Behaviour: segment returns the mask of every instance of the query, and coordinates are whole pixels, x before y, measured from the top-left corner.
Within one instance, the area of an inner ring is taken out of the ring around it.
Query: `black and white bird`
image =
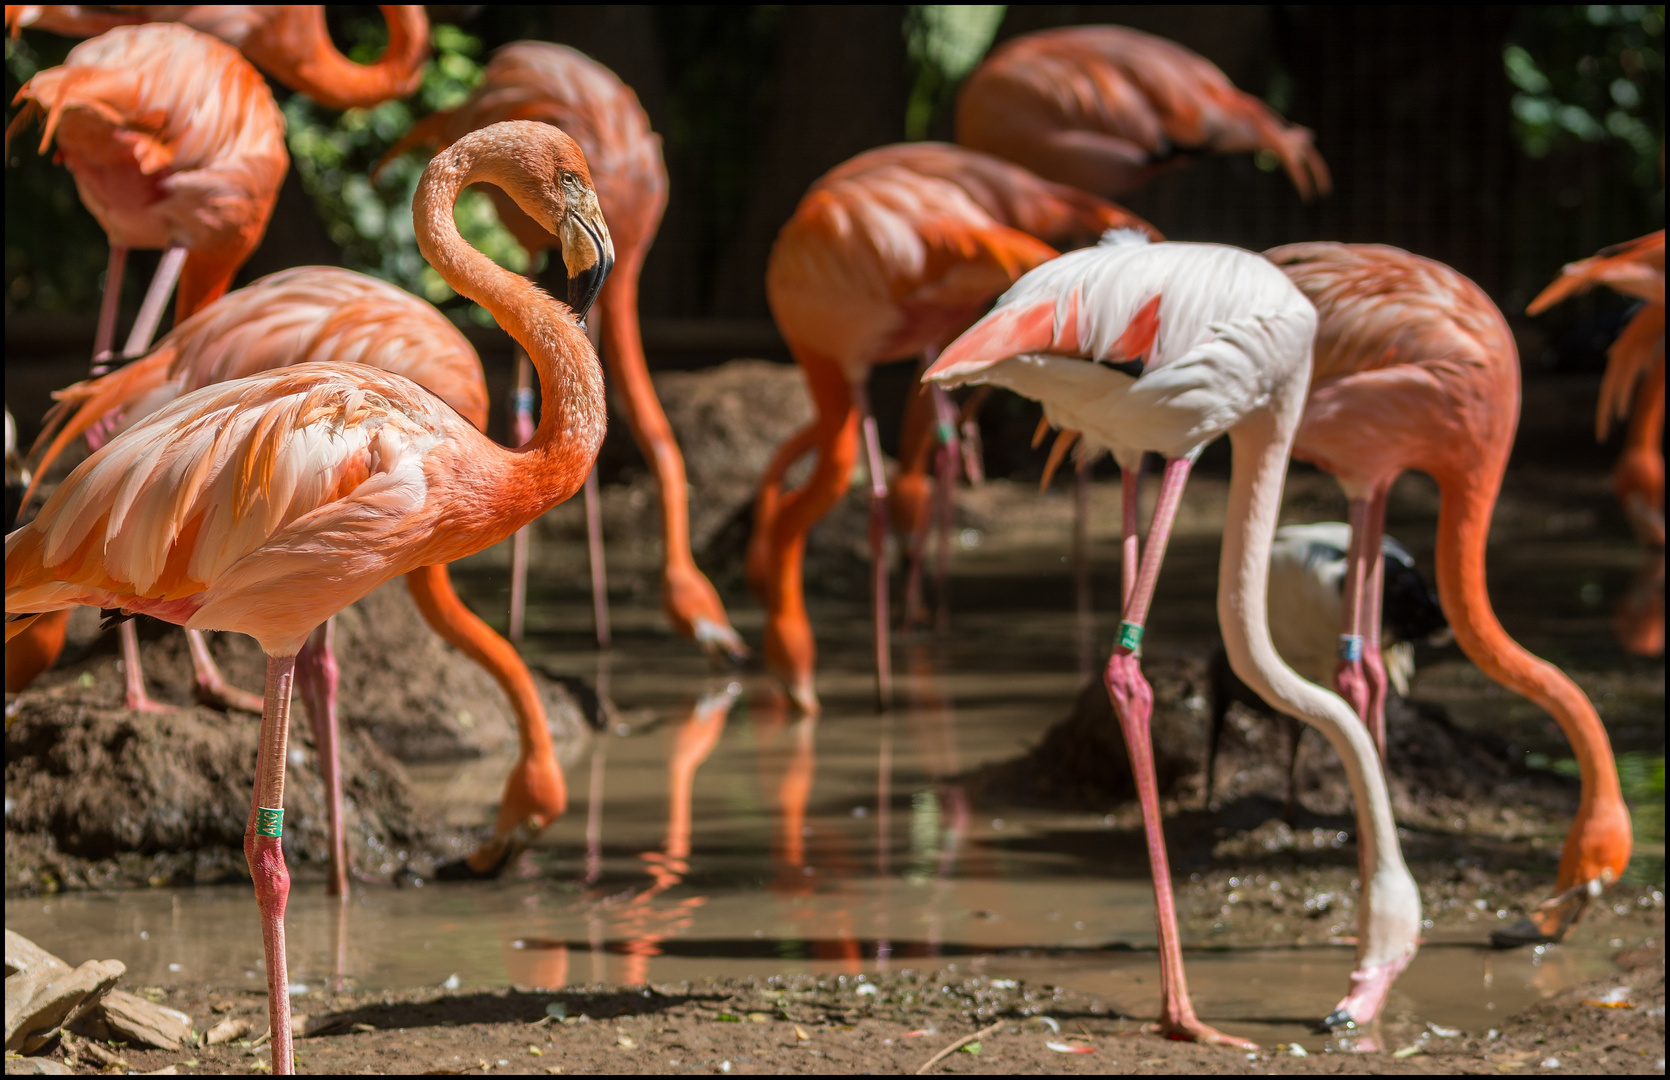
[[[1351,526],[1340,521],[1285,526],[1276,532],[1272,546],[1268,594],[1269,622],[1276,650],[1295,671],[1315,683],[1331,689],[1337,660],[1337,646]],[[1432,587],[1417,571],[1413,557],[1397,540],[1385,535],[1382,541],[1384,568],[1381,653],[1391,688],[1406,697],[1414,671],[1414,643],[1446,644],[1450,637],[1448,624]],[[1262,714],[1286,720],[1289,737],[1287,816],[1292,817],[1296,796],[1296,763],[1303,725],[1274,711],[1233,673],[1221,646],[1209,662],[1211,721],[1205,781],[1205,798],[1208,809],[1214,808],[1216,756],[1228,710],[1235,703]]]

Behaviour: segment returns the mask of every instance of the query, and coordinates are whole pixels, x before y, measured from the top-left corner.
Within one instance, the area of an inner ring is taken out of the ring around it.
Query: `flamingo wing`
[[[425,460],[469,429],[428,392],[401,377],[357,366],[305,365],[199,390],[153,413],[84,461],[50,498],[34,521],[6,537],[7,613],[49,610],[78,603],[147,613],[194,627],[249,632],[270,652],[298,648],[316,624],[390,578],[427,563],[423,544],[438,522],[436,512],[425,512],[430,483]]]

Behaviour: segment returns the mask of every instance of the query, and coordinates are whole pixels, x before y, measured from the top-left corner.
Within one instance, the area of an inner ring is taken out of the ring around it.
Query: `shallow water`
[[[1159,1002],[1152,891],[1146,864],[1097,841],[1111,822],[1084,814],[973,811],[948,776],[1017,754],[1063,714],[1082,682],[1068,580],[1059,559],[1033,547],[1025,560],[993,544],[959,553],[950,633],[903,635],[895,641],[896,707],[884,716],[873,711],[867,612],[861,606],[814,601],[825,715],[816,722],[791,717],[760,676],[715,675],[694,651],[669,637],[653,602],[614,604],[615,649],[602,661],[588,645],[588,607],[571,587],[536,582],[525,652],[537,667],[605,681],[621,718],[570,776],[570,810],[499,883],[398,888],[358,884],[346,905],[326,900],[317,880],[299,875],[288,915],[292,982],[314,989],[339,976],[361,987],[618,983],[672,983],[709,976],[868,972],[943,966],[1097,993],[1125,1015],[1154,1016]],[[136,983],[239,979],[260,990],[260,934],[247,887],[205,887],[8,901],[7,925],[71,958],[119,956]],[[1559,949],[1502,953],[1482,947],[1483,929],[1434,934],[1394,989],[1387,1016],[1480,1032],[1543,995],[1610,971],[1619,943],[1583,929]],[[1343,995],[1354,951],[1348,944],[1190,949],[1186,960],[1197,1012],[1207,1021],[1265,1044],[1316,1039],[1306,1029]],[[1183,534],[1173,544],[1156,607],[1153,635],[1180,651],[1204,651],[1214,640],[1215,541]],[[490,821],[509,758],[411,769],[419,787],[457,823]],[[1423,673],[1432,697],[1472,702],[1495,725],[1495,696],[1482,693],[1451,656]],[[1575,623],[1598,621],[1588,602],[1541,610],[1528,636],[1570,641]],[[482,565],[459,573],[460,588],[492,618],[499,574]],[[1110,642],[1117,620],[1104,611],[1092,624],[1092,655]],[[737,604],[738,628],[757,642],[758,614]],[[1098,602],[1114,577],[1099,557]],[[1614,543],[1605,554],[1621,565],[1627,548]],[[1619,690],[1635,707],[1639,680]]]

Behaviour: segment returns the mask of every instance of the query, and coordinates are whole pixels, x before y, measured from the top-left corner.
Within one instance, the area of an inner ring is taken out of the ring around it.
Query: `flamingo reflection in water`
[[[707,896],[695,895],[658,903],[658,898],[683,882],[690,869],[693,789],[696,772],[716,749],[742,687],[734,682],[698,697],[682,720],[669,728],[667,771],[668,809],[665,839],[661,850],[639,853],[652,883],[621,902],[591,894],[586,900],[592,982],[608,981],[606,954],[613,952],[626,956],[617,981],[627,985],[648,985],[650,960],[662,953],[661,943],[690,929],[696,911],[707,903]],[[523,936],[507,922],[502,933],[506,969],[512,983],[554,989],[568,984],[571,957],[569,940]],[[601,805],[604,752],[601,744],[594,750],[588,831],[587,871],[582,883],[593,886],[600,878]]]

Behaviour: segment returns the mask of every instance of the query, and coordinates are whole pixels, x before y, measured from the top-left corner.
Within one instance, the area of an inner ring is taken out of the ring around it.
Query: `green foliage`
[[[913,5],[908,8],[904,29],[908,57],[915,71],[915,80],[906,111],[905,131],[907,140],[926,139],[935,114],[950,104],[960,83],[983,60],[1007,9],[1007,5]]]
[[[1526,154],[1537,159],[1585,144],[1611,144],[1620,148],[1630,182],[1641,190],[1660,187],[1659,162],[1664,126],[1664,45],[1665,9],[1663,5],[1583,5],[1526,8],[1503,54],[1505,73],[1518,91],[1511,100],[1515,135]]]
[[[292,163],[328,232],[349,267],[388,280],[438,304],[446,304],[457,296],[422,258],[416,244],[411,211],[412,198],[427,159],[419,150],[392,160],[373,183],[370,173],[379,159],[412,125],[417,115],[458,106],[482,79],[481,42],[453,25],[440,24],[432,27],[432,56],[415,99],[335,113],[296,93],[284,104]],[[528,271],[528,256],[500,224],[486,194],[472,188],[460,198],[454,216],[465,239],[496,262],[519,273]],[[351,41],[348,56],[361,63],[375,59],[386,43],[386,26],[379,18],[350,21],[344,30]],[[474,321],[491,326],[488,314],[470,304]]]

